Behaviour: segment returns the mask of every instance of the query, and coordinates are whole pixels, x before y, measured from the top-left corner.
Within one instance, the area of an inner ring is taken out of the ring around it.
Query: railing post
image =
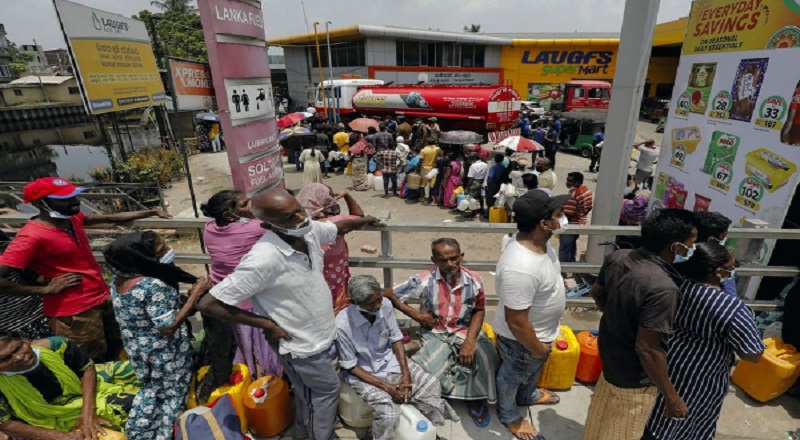
[[[382,259],[389,260],[393,258],[392,251],[392,232],[388,230],[383,229],[380,230],[381,242],[381,255]],[[393,268],[389,267],[385,267],[383,270],[383,280],[384,288],[388,288],[393,286]]]

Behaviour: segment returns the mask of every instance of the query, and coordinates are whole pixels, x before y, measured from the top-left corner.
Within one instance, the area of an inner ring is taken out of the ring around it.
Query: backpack
[[[214,403],[213,407],[203,412],[195,411],[198,407],[194,410],[184,413],[174,424],[175,440],[241,440],[245,438],[241,432],[241,423],[230,394],[225,394]]]

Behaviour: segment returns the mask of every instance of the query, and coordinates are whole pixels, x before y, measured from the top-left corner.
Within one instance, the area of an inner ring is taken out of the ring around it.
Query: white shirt
[[[488,164],[483,161],[477,161],[471,165],[468,172],[467,177],[475,180],[473,181],[483,181],[487,174],[488,170]]]
[[[637,170],[648,172],[654,172],[654,163],[658,160],[660,153],[660,148],[649,148],[642,145],[637,148],[640,152],[637,165]]]
[[[538,189],[549,189],[550,191],[554,191],[556,184],[557,180],[557,176],[553,170],[549,169],[545,171],[538,174]]]
[[[505,307],[514,310],[529,310],[528,317],[539,340],[544,343],[550,343],[555,340],[559,332],[559,322],[565,308],[565,288],[557,255],[551,246],[547,244],[547,255],[540,255],[530,250],[514,239],[507,246],[503,252],[497,265],[495,283],[500,300],[497,308],[493,326],[497,334],[516,341],[506,322],[505,315]]]
[[[328,349],[334,341],[336,333],[330,290],[322,273],[324,266],[322,245],[333,243],[337,237],[337,227],[333,223],[312,221],[312,230],[305,237],[311,259],[305,254],[297,251],[276,234],[265,234],[242,259],[235,271],[211,289],[210,294],[219,301],[234,306],[247,299],[251,301],[257,314],[268,317],[291,336],[291,341],[281,340],[279,352],[301,358],[312,356]]]
[[[403,143],[398,143],[395,150],[403,164],[406,164],[408,161],[408,157],[410,150],[409,146]]]

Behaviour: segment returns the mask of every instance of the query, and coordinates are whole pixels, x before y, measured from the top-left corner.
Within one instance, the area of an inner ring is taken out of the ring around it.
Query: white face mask
[[[553,231],[553,233],[557,233],[556,234],[565,232],[568,228],[569,222],[566,216],[562,214],[558,221],[559,223],[559,228]]]
[[[356,309],[361,312],[369,315],[373,316],[377,315],[377,311],[373,311],[365,309],[360,306],[356,305]]]
[[[252,219],[245,217],[238,217],[236,221],[240,223],[248,223],[253,220]]]
[[[715,242],[724,247],[727,241],[727,237],[723,238],[725,239],[720,240],[715,237],[710,237],[709,240],[713,242]]]
[[[69,219],[74,216],[72,215],[66,215],[59,212],[53,209],[43,200],[42,203],[46,211],[48,211],[50,217],[54,219]]]
[[[1,374],[8,376],[12,376],[25,374],[34,370],[38,367],[41,361],[40,356],[40,348],[32,348],[33,352],[36,358],[36,360],[32,367],[23,371],[9,372],[4,372]]]
[[[694,245],[690,248],[681,243],[676,243],[679,245],[687,249],[687,253],[685,256],[680,254],[676,252],[674,258],[673,263],[681,263],[686,262],[692,258],[695,247]]]
[[[176,254],[174,249],[170,247],[168,251],[159,259],[159,262],[165,264],[170,264],[174,263]]]
[[[291,237],[302,237],[311,232],[312,228],[311,220],[310,219],[310,215],[306,211],[306,218],[294,229],[286,229],[275,225],[271,223],[268,224],[277,232],[284,235]]]
[[[720,279],[720,283],[724,283],[734,279],[735,277],[736,271],[735,269],[731,271],[730,272],[728,277],[721,277]]]

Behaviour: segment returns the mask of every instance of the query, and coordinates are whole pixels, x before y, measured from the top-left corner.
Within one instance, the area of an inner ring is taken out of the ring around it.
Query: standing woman
[[[200,205],[204,215],[212,218],[205,224],[204,239],[211,261],[211,270],[210,279],[213,284],[218,284],[234,270],[244,256],[250,251],[252,247],[267,231],[261,227],[261,222],[257,221],[250,210],[248,200],[242,192],[235,190],[224,190],[211,197],[206,204]],[[245,363],[255,379],[265,375],[281,376],[282,370],[277,355],[267,342],[259,328],[243,325],[232,325],[237,347],[233,363]],[[253,312],[252,304],[247,300],[239,304],[239,308],[249,312]]]
[[[724,399],[729,389],[731,369],[735,362],[734,353],[744,361],[758,362],[765,348],[755,322],[753,313],[739,298],[726,294],[721,287],[722,282],[734,276],[736,264],[734,258],[726,248],[716,243],[706,242],[697,244],[692,257],[688,262],[677,265],[678,270],[687,278],[681,287],[677,310],[668,342],[667,362],[671,381],[689,409],[689,416],[681,421],[665,417],[665,397],[659,394],[642,439],[713,440]]]
[[[318,151],[316,145],[310,145],[305,148],[300,155],[298,160],[303,163],[303,186],[307,185],[311,183],[322,183],[322,173],[321,164],[324,160],[324,155]]]
[[[366,141],[363,135],[359,135],[359,140],[351,146],[350,151],[352,158],[351,162],[352,164],[353,190],[358,191],[364,191],[370,189],[370,187],[367,176],[368,172],[368,166],[369,156],[375,153],[374,147]]]
[[[335,193],[331,188],[323,184],[312,184],[305,187],[298,193],[297,200],[314,220],[335,222],[355,218],[364,217],[364,212],[356,200],[345,189]],[[331,291],[334,313],[337,314],[350,304],[347,288],[351,275],[349,271],[349,250],[345,237],[340,235],[333,244],[324,246],[324,266],[323,275]],[[341,215],[338,200],[343,198],[347,205],[349,215]]]
[[[449,152],[448,157],[450,162],[449,167],[445,170],[443,179],[444,189],[442,198],[443,206],[451,209],[456,207],[456,201],[452,200],[454,191],[460,186],[462,185],[462,167],[456,152]]]
[[[136,374],[142,386],[134,401],[125,430],[126,437],[133,439],[169,440],[173,438],[173,424],[184,407],[193,365],[189,329],[184,323],[197,301],[212,285],[204,278],[198,278],[171,264],[165,263],[172,253],[159,235],[149,230],[119,236],[104,251],[105,259],[114,276],[110,287],[116,316],[121,328],[124,345]],[[194,283],[184,305],[177,289],[178,283]]]

